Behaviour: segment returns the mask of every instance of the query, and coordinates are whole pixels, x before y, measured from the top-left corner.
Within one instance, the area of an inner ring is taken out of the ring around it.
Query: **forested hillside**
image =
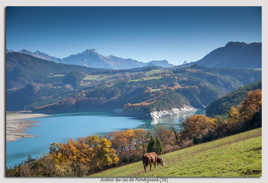
[[[261,81],[257,82],[240,88],[229,94],[213,102],[207,106],[206,110],[206,114],[207,116],[224,115],[228,114],[229,110],[230,110],[231,106],[235,106],[241,103],[246,96],[248,92],[248,91],[253,90],[260,89],[262,88],[262,84]]]
[[[239,87],[243,86],[261,79],[261,71],[254,69],[222,69],[208,68],[195,65],[183,68],[175,67],[171,68],[151,67],[147,67],[128,70],[115,70],[93,69],[85,67],[55,63],[20,53],[11,52],[6,55],[7,102],[6,103],[7,110],[31,110],[39,112],[51,113],[91,111],[111,111],[117,108],[123,109],[124,113],[143,118],[150,118],[149,113],[152,111],[164,110],[174,108],[180,108],[185,105],[197,108],[203,108],[216,99]]]

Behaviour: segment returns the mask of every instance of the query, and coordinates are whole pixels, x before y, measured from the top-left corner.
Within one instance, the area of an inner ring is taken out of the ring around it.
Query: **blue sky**
[[[27,49],[32,51],[39,50],[47,53],[53,56],[61,57],[80,52],[86,49],[95,49],[100,53],[106,56],[111,54],[122,57],[137,59],[141,61],[159,60],[166,59],[170,62],[177,65],[185,61],[195,61],[201,58],[214,49],[223,46],[229,41],[257,42],[261,42],[261,7],[8,7],[6,10],[6,42],[7,48],[16,50]]]

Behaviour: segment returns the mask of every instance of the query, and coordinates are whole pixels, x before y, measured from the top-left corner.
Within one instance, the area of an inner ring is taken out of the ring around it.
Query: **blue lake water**
[[[75,114],[65,114],[49,116],[50,117],[35,118],[29,119],[37,122],[35,126],[27,129],[26,133],[35,136],[34,138],[23,138],[16,141],[6,143],[6,167],[12,167],[27,159],[30,154],[34,158],[36,158],[44,155],[49,152],[49,147],[52,142],[59,142],[64,143],[71,138],[76,139],[80,137],[85,137],[91,135],[102,135],[105,133],[112,132],[117,130],[121,130],[133,128],[141,128],[148,129],[152,128],[151,121],[146,121],[124,116],[120,116],[104,113],[77,113]],[[167,126],[174,125],[178,127],[182,119],[178,118],[179,119],[170,119],[160,122],[161,125]]]
[[[26,133],[37,137],[31,138],[23,138],[16,141],[6,143],[6,163],[7,167],[14,166],[22,161],[27,159],[28,155],[31,155],[33,157],[39,157],[47,153],[52,142],[66,142],[70,138],[76,139],[80,137],[84,137],[97,134],[100,135],[103,133],[132,128],[142,127],[143,129],[146,122],[144,121],[133,118],[122,116],[118,116],[102,113],[79,113],[81,114],[55,115],[49,117],[37,118],[32,118],[31,121],[37,121],[36,126],[31,128],[27,129]]]

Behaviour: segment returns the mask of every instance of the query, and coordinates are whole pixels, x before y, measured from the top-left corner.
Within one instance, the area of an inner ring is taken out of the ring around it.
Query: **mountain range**
[[[147,63],[139,61],[134,59],[128,58],[124,58],[112,55],[108,56],[104,56],[100,54],[94,49],[87,49],[79,53],[70,55],[63,58],[58,58],[37,50],[33,52],[25,49],[23,49],[18,52],[25,54],[45,60],[52,61],[54,62],[67,64],[78,65],[87,67],[92,68],[113,69],[116,70],[125,69],[129,69],[142,67],[155,66],[163,67],[167,68],[175,65],[170,64],[167,60],[155,60],[147,62]],[[12,52],[12,50],[7,50],[7,52]]]
[[[167,68],[175,66],[171,64],[166,60],[153,60],[148,62],[144,62],[129,58],[124,58],[112,55],[108,56],[105,56],[99,53],[94,49],[87,49],[81,52],[67,56],[62,58],[58,58],[37,50],[33,52],[25,49],[18,51],[18,52],[42,59],[59,63],[77,65],[83,66],[91,68],[111,69],[116,70],[137,68],[144,67],[153,66],[157,66]],[[261,58],[262,44],[256,42],[252,43],[238,42],[228,42],[225,46],[217,48],[213,50],[205,56],[199,60],[185,63],[177,67],[187,67],[195,64],[206,67],[217,68],[261,68]],[[13,52],[17,52],[12,50],[6,50],[6,53]]]

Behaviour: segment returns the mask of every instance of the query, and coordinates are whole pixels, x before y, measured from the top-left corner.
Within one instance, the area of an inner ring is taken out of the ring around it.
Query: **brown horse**
[[[155,167],[159,164],[163,166],[164,166],[164,163],[163,158],[162,158],[155,153],[156,152],[153,152],[149,153],[145,153],[142,158],[143,162],[144,170],[146,174],[146,168],[149,164],[150,166],[150,172],[151,170],[152,164],[153,164],[155,168],[157,168]]]

